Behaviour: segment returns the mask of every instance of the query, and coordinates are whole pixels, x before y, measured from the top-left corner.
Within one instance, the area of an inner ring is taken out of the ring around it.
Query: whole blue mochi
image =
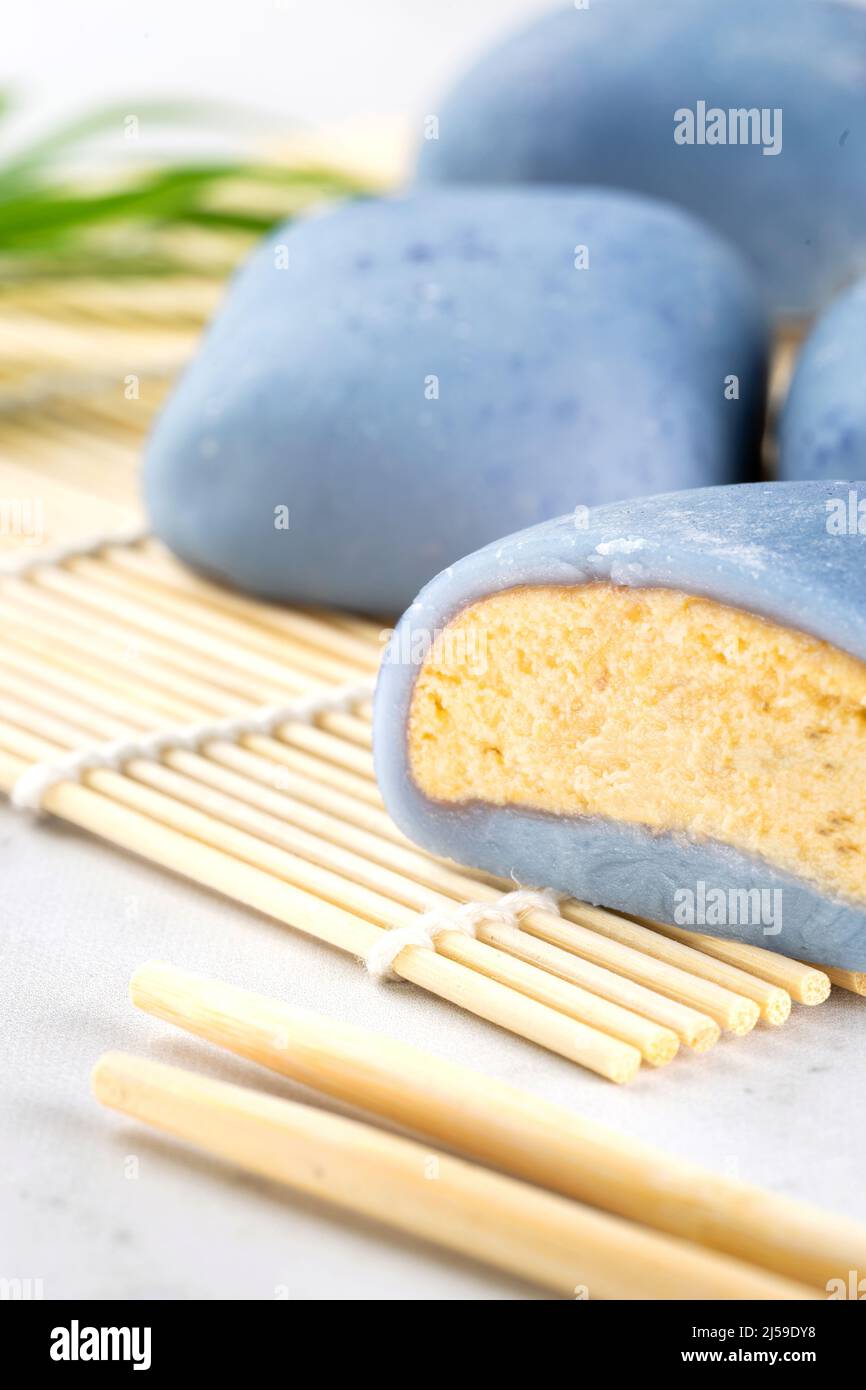
[[[589,0],[552,12],[488,51],[448,92],[426,120],[418,167],[421,182],[584,184],[618,186],[668,199],[700,215],[740,246],[759,271],[779,315],[799,316],[813,311],[866,268],[866,15],[850,4],[816,0]]]
[[[558,190],[434,190],[404,199],[359,201],[280,229],[269,237],[236,279],[196,358],[157,422],[145,456],[144,489],[154,531],[183,559],[243,588],[268,596],[383,613],[400,611],[436,571],[493,538],[562,511],[622,496],[740,480],[755,468],[765,395],[766,324],[758,291],[734,250],[679,210],[625,193]]]
[[[434,578],[404,614],[384,655],[374,703],[374,753],[378,780],[388,811],[408,836],[432,852],[527,885],[549,886],[624,913],[750,942],[802,959],[866,971],[866,537],[850,514],[851,495],[866,499],[866,483],[789,482],[704,489],[597,507],[587,517],[562,516],[481,549]]]
[[[779,424],[779,468],[781,477],[794,480],[866,476],[866,280],[862,280],[832,306],[817,322],[801,351]]]

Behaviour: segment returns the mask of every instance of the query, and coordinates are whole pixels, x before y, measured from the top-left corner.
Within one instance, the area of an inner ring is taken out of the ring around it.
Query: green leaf
[[[97,186],[71,186],[57,177],[63,159],[92,137],[120,127],[127,114],[168,126],[207,119],[213,132],[215,107],[199,103],[134,103],[85,115],[35,142],[0,169],[0,274],[17,280],[63,274],[214,273],[212,254],[196,257],[177,250],[177,233],[192,229],[212,243],[215,257],[228,270],[251,239],[303,208],[327,198],[363,195],[368,191],[359,179],[327,167],[290,168],[258,162],[171,162],[156,168],[125,170]],[[9,108],[9,96],[0,92],[0,117]]]

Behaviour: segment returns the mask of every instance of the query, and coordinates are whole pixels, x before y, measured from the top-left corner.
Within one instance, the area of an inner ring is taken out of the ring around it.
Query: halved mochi
[[[866,967],[866,538],[828,524],[854,483],[776,485],[703,490],[604,508],[545,524],[476,553],[433,580],[402,620],[385,659],[376,702],[376,766],[388,809],[409,835],[436,852],[527,883],[558,887],[592,902],[850,968]]]

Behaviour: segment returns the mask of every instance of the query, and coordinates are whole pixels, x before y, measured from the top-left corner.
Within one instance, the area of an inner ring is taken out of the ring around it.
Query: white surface
[[[66,120],[73,114],[114,103],[131,105],[154,98],[201,99],[254,107],[273,114],[273,135],[291,121],[332,123],[379,117],[402,122],[419,120],[441,88],[492,39],[556,5],[556,0],[371,0],[201,0],[148,0],[147,5],[121,5],[114,0],[40,0],[17,8],[4,25],[0,67],[0,88],[12,88],[23,109],[19,132]]]
[[[158,957],[352,1021],[500,1077],[716,1168],[866,1219],[863,1167],[866,1004],[842,993],[818,1009],[795,1008],[794,1019],[779,1032],[762,1028],[744,1040],[724,1040],[708,1057],[683,1056],[663,1071],[644,1070],[629,1088],[617,1088],[408,986],[376,986],[348,957],[53,822],[36,824],[0,802],[0,990],[2,1106],[0,1278],[42,1278],[46,1297],[185,1298],[470,1299],[535,1297],[530,1288],[240,1174],[101,1108],[88,1096],[88,1071],[102,1050],[122,1048],[285,1095],[300,1095],[292,1085],[133,1010],[127,999],[128,976],[145,959]],[[124,1176],[129,1156],[139,1159],[138,1179]]]

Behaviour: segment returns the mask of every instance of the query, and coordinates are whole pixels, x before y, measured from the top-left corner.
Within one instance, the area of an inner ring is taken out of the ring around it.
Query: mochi
[[[820,0],[682,0],[589,0],[557,9],[501,42],[481,58],[432,109],[424,124],[418,167],[419,181],[469,183],[552,183],[614,185],[669,199],[699,215],[740,246],[758,270],[779,315],[798,317],[814,311],[866,267],[866,13],[850,5]]]
[[[801,350],[780,421],[779,469],[782,477],[794,480],[866,476],[866,280],[861,281],[832,305],[819,320]]]
[[[145,456],[144,491],[153,529],[182,559],[240,587],[278,599],[345,606],[373,613],[398,613],[435,572],[495,537],[562,512],[623,496],[739,480],[755,469],[765,396],[766,324],[757,289],[735,251],[681,211],[627,193],[557,190],[433,190],[408,197],[353,202],[272,233],[237,277],[197,356],[158,420]]]
[[[839,534],[827,518],[855,492],[866,498],[866,483],[789,482],[707,489],[597,507],[581,528],[567,515],[487,546],[436,577],[406,611],[384,656],[374,704],[374,751],[378,779],[387,808],[404,832],[427,849],[523,884],[549,886],[619,911],[756,944],[796,957],[862,971],[866,958],[866,533]]]

